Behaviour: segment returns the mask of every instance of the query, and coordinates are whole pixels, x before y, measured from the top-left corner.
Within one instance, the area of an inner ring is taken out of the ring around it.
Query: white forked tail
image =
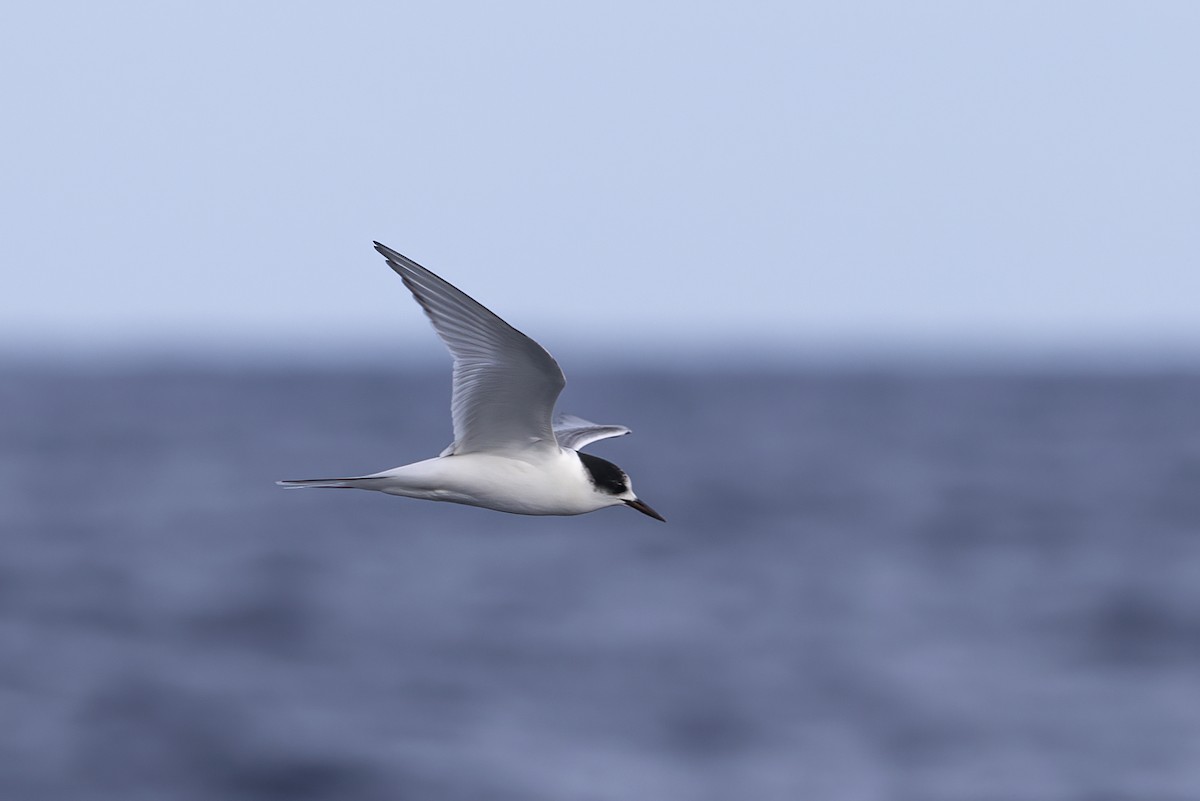
[[[290,489],[310,487],[315,488],[352,488],[369,489],[373,488],[371,482],[377,481],[379,477],[353,477],[351,478],[309,479],[275,481],[277,485]]]

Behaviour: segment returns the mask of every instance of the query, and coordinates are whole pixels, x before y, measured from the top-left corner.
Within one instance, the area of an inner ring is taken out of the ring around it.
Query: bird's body
[[[591,441],[630,433],[624,426],[598,425],[574,416],[552,417],[553,407],[565,381],[556,362],[544,349],[459,290],[406,257],[376,242],[376,247],[411,290],[454,356],[454,384],[452,402],[455,440],[440,456],[368,475],[343,478],[281,481],[282,486],[367,489],[405,497],[458,503],[524,515],[576,515],[623,504],[663,521],[660,515],[635,496],[627,475],[614,464],[579,450]]]
[[[368,489],[404,497],[458,503],[525,515],[578,515],[623,502],[610,495],[608,502],[593,489],[579,454],[574,450],[557,448],[555,450],[541,449],[531,454],[473,453],[431,458],[367,476],[343,479],[325,479],[290,482],[302,486]]]

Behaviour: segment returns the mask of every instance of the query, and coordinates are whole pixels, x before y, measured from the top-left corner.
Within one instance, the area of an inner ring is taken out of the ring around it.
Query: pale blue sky
[[[1200,4],[1071,2],[804,3],[47,3],[8,4],[0,14],[0,92],[5,109],[0,191],[3,268],[0,333],[7,348],[285,348],[290,341],[429,355],[438,347],[416,306],[369,244],[377,238],[447,277],[558,353],[565,346],[612,353],[662,351],[723,341],[802,352],[863,347],[957,349],[1200,348]]]

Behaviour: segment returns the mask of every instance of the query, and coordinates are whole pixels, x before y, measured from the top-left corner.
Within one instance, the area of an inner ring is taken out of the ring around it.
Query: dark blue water
[[[636,434],[592,447],[631,473],[639,494],[671,520],[665,525],[623,508],[577,518],[528,518],[352,491],[281,491],[272,480],[373,471],[434,454],[449,442],[447,375],[436,372],[201,370],[41,371],[9,368],[0,379],[0,799],[522,799],[729,801],[733,799],[1180,799],[1200,797],[1200,380],[1197,376],[883,373],[574,374],[561,408],[594,420],[629,424]]]

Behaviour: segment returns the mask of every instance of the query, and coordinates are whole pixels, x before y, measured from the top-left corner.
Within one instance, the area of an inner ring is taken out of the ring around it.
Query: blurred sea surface
[[[211,367],[79,369],[8,366],[0,378],[0,799],[188,799],[791,800],[1195,799],[1200,796],[1200,375],[1140,372],[907,370],[574,371],[560,409],[598,421],[628,424],[635,433],[588,449],[621,465],[667,525],[620,507],[577,518],[530,518],[362,492],[282,491],[273,480],[371,472],[434,455],[450,441],[447,370]]]

